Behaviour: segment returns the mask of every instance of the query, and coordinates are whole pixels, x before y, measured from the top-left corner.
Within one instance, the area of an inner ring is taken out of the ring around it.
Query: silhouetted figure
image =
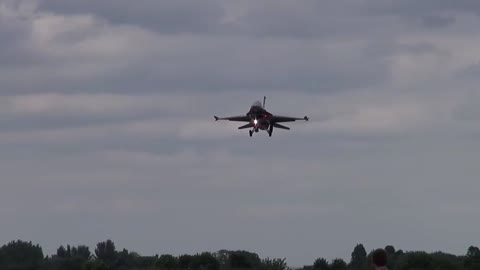
[[[386,268],[387,262],[387,254],[385,250],[383,249],[376,249],[372,254],[372,265],[374,270],[388,270],[387,266]]]

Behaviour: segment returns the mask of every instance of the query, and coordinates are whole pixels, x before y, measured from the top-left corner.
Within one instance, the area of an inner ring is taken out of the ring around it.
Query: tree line
[[[458,256],[440,251],[435,252],[415,251],[410,251],[396,250],[392,245],[388,245],[383,249],[386,251],[388,258],[387,268],[391,270],[480,270],[480,248],[471,245],[467,250],[466,254]],[[348,263],[341,259],[337,258],[329,262],[323,258],[319,258],[314,261],[313,265],[304,266],[302,270],[371,270],[371,255],[373,250],[368,254],[362,244],[357,244],[351,254],[351,258]]]
[[[3,245],[0,249],[0,269],[5,270],[238,270],[292,270],[288,266],[285,258],[261,258],[255,253],[243,250],[220,250],[216,252],[203,252],[195,254],[187,254],[176,256],[168,254],[149,256],[143,256],[135,252],[126,250],[117,250],[113,241],[109,240],[97,243],[92,253],[86,245],[72,246],[68,245],[59,247],[54,255],[45,256],[41,247],[18,239]],[[391,245],[385,247],[388,257],[388,269],[394,270],[480,270],[480,248],[473,246],[469,247],[465,255],[458,256],[438,251],[438,252],[429,253],[422,251],[407,251],[397,250]],[[357,244],[352,251],[350,260],[348,262],[340,258],[336,258],[330,261],[320,257],[310,264],[296,270],[365,270],[370,269],[370,255],[362,244]]]

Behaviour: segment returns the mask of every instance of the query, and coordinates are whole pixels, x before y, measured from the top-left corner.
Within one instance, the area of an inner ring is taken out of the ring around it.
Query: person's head
[[[372,254],[372,263],[375,269],[376,268],[381,267],[385,267],[387,264],[387,254],[385,250],[383,249],[376,249]]]

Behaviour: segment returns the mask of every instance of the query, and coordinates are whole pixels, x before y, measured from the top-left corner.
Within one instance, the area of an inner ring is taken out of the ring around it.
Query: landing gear
[[[262,128],[261,130],[265,130],[268,134],[270,138],[271,137],[273,132],[273,126],[269,126],[268,128]],[[248,131],[249,132],[249,136],[252,137],[254,133],[258,133],[260,130],[259,128],[254,128]]]

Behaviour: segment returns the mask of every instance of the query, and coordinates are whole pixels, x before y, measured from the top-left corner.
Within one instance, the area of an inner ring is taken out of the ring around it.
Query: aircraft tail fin
[[[263,104],[263,108],[265,108],[266,95],[265,97],[264,95]]]

